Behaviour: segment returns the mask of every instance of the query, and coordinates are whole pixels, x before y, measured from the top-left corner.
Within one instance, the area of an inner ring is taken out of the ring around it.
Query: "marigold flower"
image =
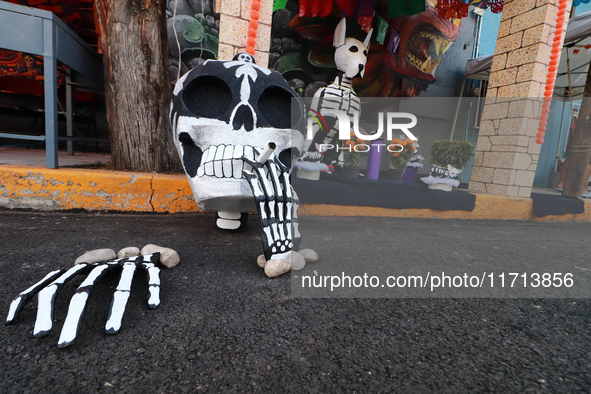
[[[413,142],[410,138],[406,138],[408,139],[405,139],[405,142],[408,144],[412,144]]]
[[[357,139],[357,142],[360,144],[365,144],[365,140],[359,139]]]
[[[348,146],[354,146],[355,144],[355,142],[351,140],[347,140],[345,144]]]
[[[352,138],[356,136],[354,131],[351,131],[350,134],[351,139]]]
[[[397,153],[396,151],[394,154],[393,152],[393,157],[398,157],[399,155],[398,151]]]
[[[398,144],[400,143],[400,139],[396,138],[394,138],[393,140],[392,138],[392,143],[394,144]]]

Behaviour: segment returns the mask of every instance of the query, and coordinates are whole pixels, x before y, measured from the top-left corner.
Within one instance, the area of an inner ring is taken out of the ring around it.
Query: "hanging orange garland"
[[[543,102],[539,121],[538,132],[536,135],[536,143],[541,145],[544,141],[544,137],[553,94],[554,87],[558,66],[558,61],[562,45],[562,37],[568,0],[559,0],[559,4],[553,41],[545,89]]]
[[[256,40],[257,36],[258,22],[260,15],[260,0],[252,0],[251,7],[249,26],[247,34],[246,46],[245,51],[249,53],[254,56],[255,54]]]

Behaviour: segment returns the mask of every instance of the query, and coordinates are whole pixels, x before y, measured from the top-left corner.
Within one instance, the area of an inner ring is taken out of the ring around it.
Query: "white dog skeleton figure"
[[[352,82],[355,77],[363,78],[372,30],[367,35],[363,43],[355,38],[346,38],[346,21],[344,17],[338,24],[334,34],[333,45],[335,49],[334,59],[339,73],[333,82],[327,86],[318,90],[315,94],[311,105],[312,109],[318,111],[330,124],[327,129],[320,133],[319,125],[315,124],[315,136],[307,148],[304,159],[306,161],[320,161],[328,165],[338,160],[339,165],[343,161],[335,149],[325,151],[320,148],[321,145],[329,144],[335,147],[338,146],[338,128],[334,127],[336,118],[326,111],[339,110],[348,114],[351,121],[359,118],[361,103],[352,86]]]
[[[292,131],[292,119],[296,126],[303,124],[303,104],[280,74],[255,65],[252,55],[241,53],[231,61],[207,61],[183,76],[176,84],[170,115],[173,137],[197,202],[201,209],[230,212],[248,212],[256,209],[260,212],[264,253],[267,260],[289,259],[292,250],[298,250],[299,237],[297,218],[298,201],[289,179],[292,164],[303,149],[303,131]],[[52,328],[53,305],[56,294],[64,284],[78,274],[88,275],[72,298],[58,344],[61,348],[71,345],[75,340],[89,295],[95,282],[106,272],[117,268],[121,269],[121,278],[114,296],[106,327],[106,333],[118,333],[129,294],[134,272],[138,266],[148,272],[149,297],[148,303],[153,309],[159,305],[159,269],[156,265],[160,257],[160,252],[97,263],[83,263],[66,270],[54,271],[22,293],[12,302],[6,323],[15,322],[26,303],[38,293],[39,301],[34,336],[46,336]],[[292,98],[297,103],[292,118]]]
[[[431,176],[435,178],[447,178],[457,180],[460,173],[463,171],[454,167],[450,164],[448,164],[447,168],[444,167],[432,166],[430,176]]]

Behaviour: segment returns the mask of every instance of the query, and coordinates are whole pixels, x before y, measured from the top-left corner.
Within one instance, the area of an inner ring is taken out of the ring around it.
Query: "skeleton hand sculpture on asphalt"
[[[261,217],[263,247],[266,260],[288,258],[292,249],[297,249],[300,239],[297,218],[298,201],[289,179],[289,169],[277,158],[272,159],[265,157],[275,149],[275,144],[270,143],[266,151],[261,154],[256,162],[243,157],[244,161],[252,166],[254,173],[246,170],[242,171],[248,181],[251,188],[257,204],[257,209]]]
[[[38,293],[38,300],[37,316],[33,333],[37,337],[42,337],[48,335],[53,325],[54,302],[58,291],[68,282],[77,275],[88,275],[80,285],[71,299],[67,315],[58,342],[58,347],[62,348],[73,344],[81,324],[87,301],[94,285],[105,273],[114,269],[121,269],[121,277],[114,295],[105,329],[108,334],[114,334],[119,331],[127,302],[130,294],[131,286],[135,271],[138,267],[147,271],[149,288],[148,303],[151,308],[157,308],[160,303],[159,292],[160,288],[159,269],[156,265],[160,257],[160,253],[142,255],[115,259],[100,263],[94,263],[82,262],[67,270],[63,269],[51,272],[38,282],[24,291],[11,303],[6,322],[13,323],[17,320],[24,306]]]
[[[291,269],[302,269],[304,257],[296,256],[301,263],[289,263],[293,250],[297,250],[300,239],[297,220],[298,199],[290,183],[289,176],[292,166],[303,148],[304,138],[302,131],[292,130],[292,100],[295,104],[294,118],[296,124],[303,124],[303,104],[280,74],[255,65],[252,55],[241,53],[232,61],[207,61],[183,76],[176,84],[170,115],[176,145],[196,200],[201,209],[225,212],[219,217],[231,229],[233,219],[240,218],[242,212],[251,212],[256,209],[260,213],[265,264],[261,264],[268,276],[277,276]],[[121,278],[114,296],[106,327],[106,333],[115,333],[119,331],[135,270],[139,267],[148,271],[149,291],[148,305],[154,309],[160,304],[159,293],[160,284],[158,262],[170,268],[178,263],[178,255],[171,249],[148,245],[137,256],[116,258],[113,250],[111,258],[84,260],[68,270],[54,271],[19,295],[10,306],[7,323],[15,322],[26,303],[38,294],[38,309],[34,335],[40,337],[48,334],[52,327],[53,305],[56,294],[64,284],[77,275],[88,274],[72,298],[58,344],[59,348],[73,344],[81,323],[87,300],[96,281],[105,273],[116,268],[122,268]],[[281,269],[268,270],[267,267],[279,265]],[[311,260],[318,258],[312,250]],[[174,256],[172,265],[166,262]]]

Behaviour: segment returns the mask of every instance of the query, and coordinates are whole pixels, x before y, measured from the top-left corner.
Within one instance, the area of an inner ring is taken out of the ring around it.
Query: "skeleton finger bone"
[[[143,261],[141,267],[148,272],[148,292],[149,290],[148,299],[148,303],[149,307],[153,309],[158,307],[160,304],[160,280],[159,275],[160,269],[154,265],[156,264],[148,259],[147,261],[145,256]]]
[[[266,167],[268,172],[267,163],[272,161],[269,159],[263,163],[264,162],[254,161],[250,160],[248,157],[244,156],[241,158],[247,163],[251,165],[255,173],[264,193],[264,196],[267,201],[272,201],[275,197],[274,189],[273,185],[269,181],[265,169]],[[259,197],[255,194],[255,198],[258,202]],[[242,174],[250,172],[246,170]]]
[[[131,285],[137,265],[148,271],[148,303],[151,308],[156,308],[160,305],[159,292],[160,288],[159,269],[155,265],[161,256],[158,252],[152,254],[146,254],[130,258],[124,262],[120,280],[114,295],[105,329],[107,334],[115,334],[120,330],[123,316],[131,290]]]
[[[131,285],[136,268],[136,264],[132,261],[124,263],[119,283],[113,297],[108,319],[105,328],[107,334],[114,334],[120,331],[122,319],[129,297],[131,289]]]
[[[104,273],[118,266],[118,261],[113,261],[106,264],[97,266],[93,269],[85,280],[81,283],[76,292],[71,299],[67,315],[58,342],[58,347],[62,348],[71,345],[74,341],[79,330],[83,315],[85,310],[86,304],[95,283]]]
[[[68,270],[54,281],[38,293],[38,303],[37,316],[33,332],[33,336],[40,337],[47,335],[51,330],[53,322],[53,314],[55,297],[60,288],[78,274],[87,273],[93,266],[89,264],[83,263],[74,266]]]
[[[14,300],[12,302],[9,309],[9,313],[6,320],[6,323],[13,323],[19,316],[25,304],[29,302],[39,290],[45,287],[52,282],[66,270],[57,270],[51,272],[38,282],[29,288],[19,294],[19,296]]]

